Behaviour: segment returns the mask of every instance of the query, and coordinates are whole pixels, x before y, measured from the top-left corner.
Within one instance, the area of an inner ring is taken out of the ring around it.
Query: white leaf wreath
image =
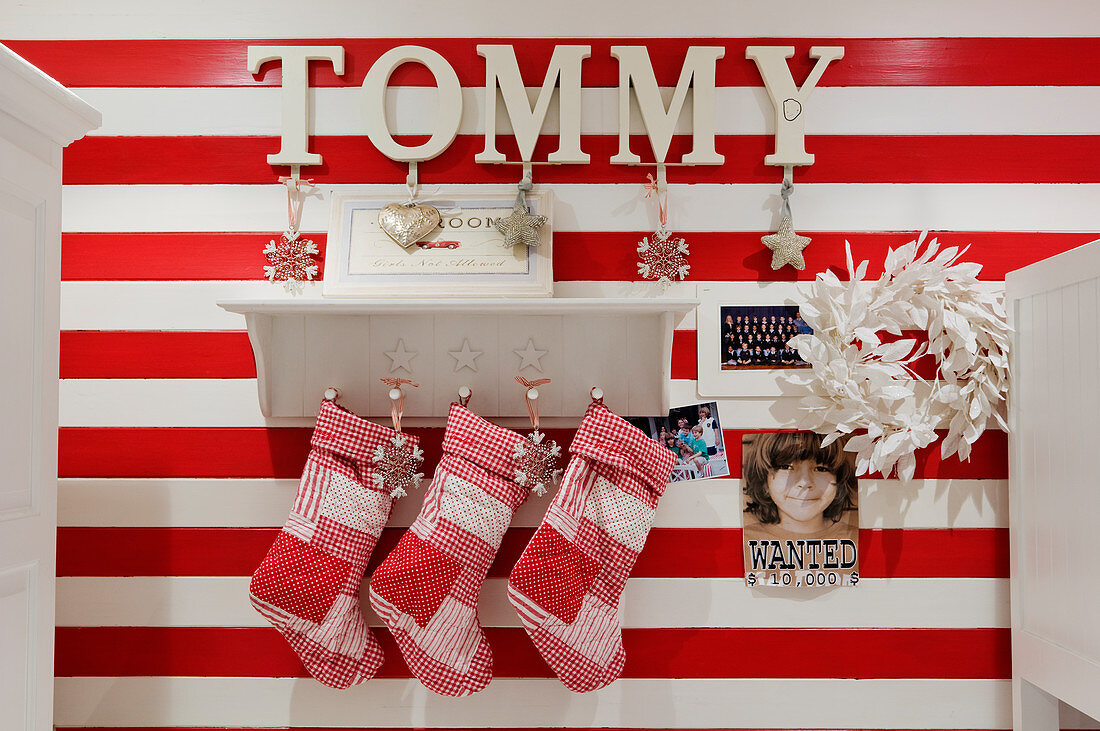
[[[866,283],[867,260],[854,268],[850,246],[846,243],[849,282],[842,282],[831,270],[817,274],[811,298],[799,310],[814,333],[795,336],[790,342],[812,368],[810,376],[788,375],[790,383],[809,387],[810,393],[802,398],[799,427],[828,434],[822,443],[830,443],[844,434],[867,430],[847,440],[846,450],[857,453],[857,472],[890,474],[895,468],[900,479],[911,480],[915,469],[915,451],[936,441],[935,428],[945,422],[950,426],[940,449],[945,458],[957,453],[964,461],[991,417],[1007,431],[1001,410],[1008,388],[1009,330],[1001,297],[977,281],[981,265],[958,261],[965,251],[952,246],[941,251],[934,237],[924,248],[925,232],[918,239],[887,253],[883,274],[875,281]],[[916,375],[908,364],[927,353],[937,360],[937,380],[929,382]],[[929,341],[917,348],[915,338],[883,343],[878,333],[884,331],[899,337],[907,330],[927,330]]]

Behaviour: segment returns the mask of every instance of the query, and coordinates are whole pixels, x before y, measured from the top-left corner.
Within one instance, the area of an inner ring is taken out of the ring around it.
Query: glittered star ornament
[[[423,452],[419,447],[411,446],[403,433],[396,433],[390,441],[378,445],[374,452],[372,462],[374,467],[373,481],[376,488],[390,492],[391,497],[398,498],[407,495],[407,491],[416,488],[422,481],[425,473],[415,472],[423,460]]]
[[[683,238],[675,238],[666,230],[659,229],[650,237],[644,237],[637,247],[639,255],[638,270],[643,279],[657,282],[665,286],[669,285],[673,280],[682,281],[688,274],[690,267],[686,258],[689,253],[689,247]]]
[[[554,440],[548,438],[536,428],[525,440],[516,444],[513,453],[513,460],[515,467],[514,481],[521,486],[527,487],[538,496],[544,495],[548,489],[557,483],[563,471],[556,466],[562,450]]]
[[[538,231],[548,220],[546,216],[530,214],[522,200],[517,200],[511,214],[495,221],[494,226],[504,237],[504,247],[513,247],[521,244],[531,247],[536,247],[540,241]]]
[[[311,281],[317,275],[319,268],[314,256],[320,253],[312,240],[303,238],[296,234],[292,238],[284,232],[277,243],[273,238],[262,251],[271,265],[263,267],[267,280],[285,282],[288,290],[300,289],[302,282]]]
[[[805,269],[805,262],[802,252],[811,243],[811,238],[799,235],[794,231],[792,221],[789,216],[783,216],[777,233],[766,235],[761,238],[762,243],[773,252],[771,268],[777,270],[788,264],[801,271]]]

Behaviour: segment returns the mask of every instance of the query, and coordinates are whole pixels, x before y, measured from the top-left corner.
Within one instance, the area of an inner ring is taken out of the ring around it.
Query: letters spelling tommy
[[[362,82],[365,132],[377,149],[391,159],[411,163],[434,158],[448,148],[458,133],[462,112],[462,89],[455,70],[438,52],[422,46],[406,45],[387,50],[371,67]],[[629,136],[631,89],[657,163],[665,163],[675,127],[691,90],[692,147],[680,163],[721,165],[725,158],[715,151],[715,70],[726,49],[720,46],[689,46],[671,101],[665,106],[646,46],[611,46],[611,55],[618,60],[618,151],[609,160],[614,164],[638,164],[641,158],[630,149]],[[581,150],[581,63],[591,55],[591,45],[556,45],[535,102],[531,105],[512,45],[478,44],[477,53],[486,60],[484,149],[474,156],[478,163],[501,163],[507,160],[496,147],[496,111],[498,87],[523,162],[530,162],[555,90],[559,104],[559,147],[547,157],[553,163],[585,164],[591,157]],[[786,60],[795,54],[792,46],[747,46],[745,56],[755,62],[772,103],[775,132],[774,152],[765,157],[766,165],[810,165],[814,159],[804,148],[804,120],[808,99],[831,61],[844,57],[843,46],[811,47],[810,57],[818,60],[801,88],[795,84]],[[266,62],[282,61],[281,117],[281,147],[267,158],[268,164],[297,167],[322,164],[322,156],[308,151],[309,103],[307,68],[310,61],[330,61],[337,76],[344,73],[344,46],[248,46],[247,69],[255,75]],[[389,131],[385,102],[390,77],[398,66],[412,62],[425,65],[435,78],[439,103],[429,140],[416,146],[399,144]]]

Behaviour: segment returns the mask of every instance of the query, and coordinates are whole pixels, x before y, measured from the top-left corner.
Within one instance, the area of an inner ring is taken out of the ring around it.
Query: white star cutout
[[[464,368],[469,368],[472,372],[477,372],[476,360],[482,353],[482,351],[474,351],[470,349],[468,339],[464,339],[461,350],[457,351],[449,351],[449,355],[456,360],[454,371],[456,372]]]
[[[414,351],[407,351],[403,339],[399,339],[395,350],[385,352],[385,354],[391,361],[391,365],[389,371],[391,373],[400,368],[401,368],[412,374],[411,361],[418,353]]]
[[[530,366],[541,373],[543,369],[541,365],[541,358],[549,352],[548,350],[539,350],[535,348],[533,341],[530,337],[524,349],[519,349],[512,351],[521,358],[520,370]]]

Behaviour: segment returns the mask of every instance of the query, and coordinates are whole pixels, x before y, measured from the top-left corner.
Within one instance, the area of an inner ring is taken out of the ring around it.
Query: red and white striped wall
[[[739,476],[670,487],[625,596],[623,614],[628,660],[623,679],[597,694],[573,695],[549,674],[505,599],[505,578],[546,505],[532,501],[518,513],[482,595],[480,615],[495,650],[497,678],[484,693],[458,700],[434,696],[412,679],[387,634],[378,630],[388,657],[380,677],[342,693],[311,681],[280,637],[248,606],[246,584],[287,513],[308,446],[310,420],[265,420],[259,412],[253,361],[242,318],[215,307],[220,298],[288,296],[262,278],[262,245],[285,225],[285,195],[265,157],[279,146],[279,68],[254,79],[244,68],[247,44],[322,39],[347,48],[347,75],[312,72],[314,121],[311,147],[326,163],[303,172],[323,187],[367,183],[398,192],[406,170],[375,152],[359,123],[359,83],[373,59],[395,44],[417,43],[440,51],[457,69],[466,100],[459,137],[447,153],[419,167],[424,186],[511,182],[517,168],[477,166],[483,77],[477,42],[515,43],[528,83],[538,84],[554,43],[576,39],[594,46],[584,71],[583,144],[593,164],[535,169],[535,182],[556,191],[554,274],[559,295],[646,295],[651,289],[635,281],[635,244],[656,222],[640,191],[647,169],[609,165],[616,133],[616,66],[607,49],[624,37],[648,46],[661,84],[674,84],[687,45],[726,45],[718,70],[718,144],[725,166],[669,169],[671,224],[692,246],[692,278],[669,292],[689,296],[703,283],[740,301],[775,302],[823,268],[844,268],[844,240],[878,272],[885,250],[929,228],[951,244],[967,244],[992,288],[1012,269],[1100,237],[1100,9],[1085,3],[928,2],[888,9],[869,1],[783,4],[564,2],[529,7],[493,0],[464,7],[423,2],[199,2],[170,6],[113,0],[88,5],[0,0],[0,39],[103,111],[104,127],[65,151],[60,414],[56,724],[101,729],[448,728],[1001,729],[1010,727],[1006,438],[1001,432],[984,435],[968,465],[924,452],[913,484],[878,478],[861,481],[861,582],[858,588],[792,596],[746,589],[741,578]],[[779,175],[761,162],[770,145],[770,104],[744,46],[772,41],[796,46],[795,79],[808,71],[807,50],[819,39],[847,47],[810,99],[807,146],[818,162],[796,173],[795,218],[799,231],[813,237],[805,272],[773,271],[758,238],[776,223]],[[395,73],[391,117],[397,134],[421,135],[435,98],[423,73],[408,67]],[[739,445],[740,431],[791,426],[794,403],[750,399],[719,402],[728,444]],[[672,374],[677,402],[696,402],[695,317],[687,317],[674,335]],[[419,511],[417,495],[401,502],[376,552],[375,564]],[[324,246],[328,200],[310,198],[302,227]],[[420,429],[431,461],[441,442],[441,419]],[[1067,712],[1063,727],[1088,727],[1089,720]],[[638,120],[634,150],[648,149]]]

